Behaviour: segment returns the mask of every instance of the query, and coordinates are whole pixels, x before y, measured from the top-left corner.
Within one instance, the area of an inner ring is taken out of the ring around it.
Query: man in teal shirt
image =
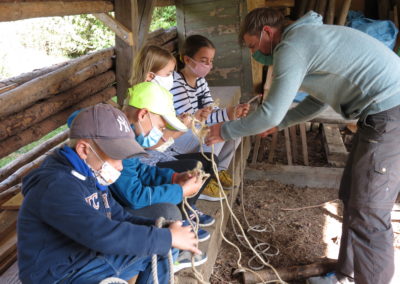
[[[212,126],[206,140],[207,144],[212,144],[225,140],[261,133],[270,133],[310,119],[329,106],[344,117],[350,119],[358,119],[358,132],[354,138],[351,152],[342,178],[339,195],[344,204],[342,237],[336,276],[332,276],[332,283],[346,283],[350,281],[363,284],[390,283],[394,273],[393,233],[390,220],[390,213],[399,191],[400,179],[400,150],[397,140],[400,134],[400,59],[394,52],[375,39],[359,31],[344,26],[323,25],[321,15],[311,12],[290,25],[279,11],[266,8],[259,8],[252,11],[247,15],[241,28],[240,39],[251,51],[254,59],[266,65],[274,64],[273,81],[267,98],[258,109],[245,118]],[[294,108],[289,109],[299,88],[308,93],[308,97]]]

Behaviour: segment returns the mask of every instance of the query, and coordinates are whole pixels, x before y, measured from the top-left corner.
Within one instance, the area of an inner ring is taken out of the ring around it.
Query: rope
[[[281,208],[281,210],[288,211],[296,211],[306,209],[316,208],[321,207],[327,204],[339,201],[339,199],[336,199],[332,200],[325,202],[321,204],[309,206],[296,208]]]
[[[158,284],[159,283],[158,278],[157,255],[155,253],[152,257],[152,276],[154,284]],[[174,270],[173,263],[172,250],[170,249],[168,253],[169,274],[169,282],[170,284],[174,284]],[[161,228],[165,225],[168,225],[174,222],[174,221],[167,220],[163,217],[159,217],[156,221],[155,225],[157,228]]]
[[[206,156],[203,149],[204,139],[210,131],[203,121],[199,121],[192,115],[190,115],[192,120],[191,129],[193,133],[198,140],[200,147],[200,151],[204,158],[212,163],[212,168],[216,179],[220,189],[219,193],[221,210],[221,218],[224,219],[224,210],[223,201],[225,201],[232,218],[231,222],[235,221],[239,228],[242,234],[241,236],[245,242],[245,247],[249,248],[255,255],[254,259],[258,259],[263,265],[269,267],[276,275],[278,280],[264,281],[260,274],[253,270],[244,267],[240,264],[241,256],[241,252],[239,248],[225,237],[222,231],[222,226],[218,227],[223,240],[235,248],[238,252],[239,256],[237,262],[238,269],[234,272],[239,272],[248,271],[256,275],[260,279],[262,283],[274,283],[278,282],[284,284],[288,284],[282,280],[276,269],[261,257],[256,248],[252,246],[245,233],[244,230],[235,214],[234,214],[219,178],[217,165],[214,160],[214,146],[211,147],[211,159]],[[194,227],[197,236],[198,224],[198,215],[189,205],[185,199],[184,201],[188,208],[194,212],[196,220],[196,225],[193,225],[185,209],[183,210],[192,227]],[[199,272],[195,269],[193,257],[192,255],[192,269],[197,280],[201,283],[207,283]],[[243,193],[243,173],[241,176],[241,188]],[[265,229],[258,229],[260,226],[256,226],[252,229],[260,231]],[[256,96],[249,101],[249,104],[260,96]],[[243,144],[241,147],[241,154],[243,159]],[[234,112],[234,116],[236,116],[236,106]],[[270,248],[266,249],[261,250],[265,252]],[[241,163],[241,171],[244,166]],[[246,221],[250,229],[248,222],[246,217]],[[258,246],[261,244],[257,244],[256,247]],[[215,102],[213,106],[215,106]]]

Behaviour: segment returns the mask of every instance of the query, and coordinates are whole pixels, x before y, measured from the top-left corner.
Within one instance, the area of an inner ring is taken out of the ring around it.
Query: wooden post
[[[303,160],[305,166],[309,166],[308,151],[307,141],[306,132],[306,127],[304,122],[299,124],[300,133],[302,146]]]
[[[136,0],[119,0],[115,2],[115,19],[123,25],[130,31],[132,32],[133,38],[133,45],[131,46],[118,37],[117,36],[115,40],[116,58],[116,72],[117,90],[118,104],[122,106],[124,101],[129,84],[128,82],[134,56],[137,46],[137,16],[138,18],[137,4]]]
[[[297,14],[297,18],[298,18],[302,17],[305,13],[307,7],[308,1],[309,0],[303,0],[298,2],[301,2],[297,5],[299,5]]]
[[[271,146],[269,150],[268,163],[272,163],[273,162],[275,150],[277,145],[278,135],[279,132],[276,132],[272,134],[272,139]]]
[[[333,24],[334,22],[335,13],[335,9],[336,5],[335,0],[328,0],[328,6],[326,14],[326,24]]]
[[[345,25],[349,9],[351,4],[351,0],[344,0],[342,6],[342,7],[337,23],[337,25]]]
[[[289,127],[290,139],[291,140],[292,154],[293,162],[296,163],[297,159],[297,142],[296,125]]]
[[[285,145],[286,149],[287,159],[288,165],[292,165],[292,155],[290,143],[290,139],[289,132],[288,128],[285,128],[284,131],[285,141]]]
[[[116,40],[116,51],[117,55],[116,62],[117,86],[117,90],[118,104],[122,106],[126,95],[127,90],[130,86],[132,75],[133,60],[136,53],[145,41],[148,33],[155,2],[154,0],[119,0],[115,2],[115,19],[133,33],[133,45],[130,46],[122,40],[117,37]]]
[[[272,79],[273,67],[272,65],[270,66],[268,66],[268,70],[267,77],[264,89],[264,93],[263,100],[265,100],[268,95],[269,90],[272,83]],[[256,139],[255,144],[253,149],[252,164],[256,163],[257,162],[257,158],[260,145],[261,138],[260,136],[256,136]]]

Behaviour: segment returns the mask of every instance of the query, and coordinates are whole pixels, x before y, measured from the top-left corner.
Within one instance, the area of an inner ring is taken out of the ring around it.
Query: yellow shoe
[[[219,171],[219,178],[221,183],[225,190],[226,189],[232,189],[233,187],[233,180],[230,174],[225,170],[221,170],[223,171]]]
[[[222,193],[221,194],[222,197],[220,197],[220,188],[217,182],[213,177],[200,195],[198,199],[201,199],[211,201],[219,201],[223,199],[224,199],[224,197]]]

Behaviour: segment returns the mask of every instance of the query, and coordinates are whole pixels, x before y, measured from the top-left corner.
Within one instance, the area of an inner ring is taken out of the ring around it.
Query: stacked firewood
[[[76,110],[102,102],[113,102],[109,100],[116,95],[115,53],[113,48],[109,48],[86,55],[73,60],[11,78],[0,82],[0,159],[33,142],[38,140],[50,132],[65,124],[70,114]],[[23,198],[20,192],[22,178],[31,170],[38,167],[49,154],[56,148],[65,143],[68,138],[68,130],[64,130],[52,138],[34,148],[0,169],[0,275],[11,265],[15,262],[17,253],[16,242],[16,223],[18,211]],[[161,29],[149,34],[147,43],[161,46],[174,54],[177,50],[177,31],[175,27],[168,30]]]

